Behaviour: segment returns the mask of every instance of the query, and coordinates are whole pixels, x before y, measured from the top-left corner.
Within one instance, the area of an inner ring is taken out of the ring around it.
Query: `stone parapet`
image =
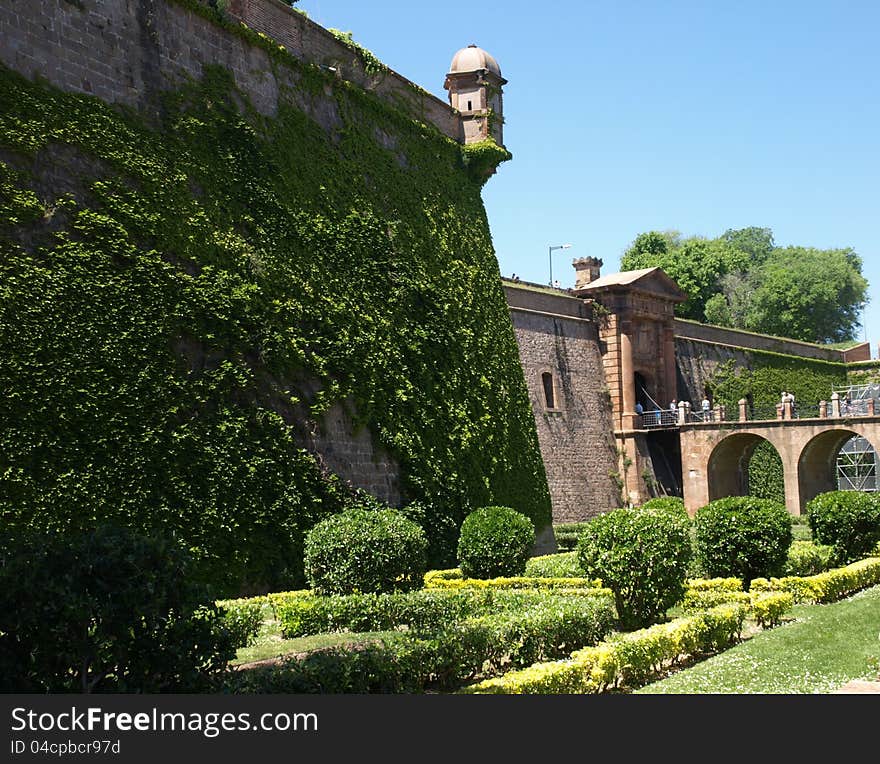
[[[676,339],[687,339],[712,345],[772,352],[806,358],[842,363],[847,363],[870,359],[870,347],[868,343],[864,343],[848,350],[843,350],[790,339],[758,334],[725,327],[714,326],[677,318],[673,321]]]

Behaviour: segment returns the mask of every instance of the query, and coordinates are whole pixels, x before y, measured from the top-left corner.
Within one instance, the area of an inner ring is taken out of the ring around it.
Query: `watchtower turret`
[[[454,56],[443,87],[449,92],[449,104],[461,113],[463,128],[463,143],[468,144],[478,142],[490,137],[503,146],[503,107],[502,88],[508,81],[502,77],[500,67],[494,58],[484,50],[473,44],[458,51]]]

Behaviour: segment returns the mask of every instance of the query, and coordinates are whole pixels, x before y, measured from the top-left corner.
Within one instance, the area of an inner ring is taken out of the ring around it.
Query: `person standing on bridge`
[[[711,406],[710,402],[707,397],[703,397],[701,404],[701,409],[702,413],[703,421],[712,421]]]

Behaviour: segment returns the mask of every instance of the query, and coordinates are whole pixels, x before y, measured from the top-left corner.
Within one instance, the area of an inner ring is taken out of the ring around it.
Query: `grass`
[[[875,586],[839,602],[826,605],[799,605],[792,610],[792,620],[773,629],[761,632],[731,649],[638,690],[639,694],[781,694],[828,693],[855,679],[877,679],[880,672],[880,586]]]
[[[284,639],[279,636],[275,639],[259,641],[250,647],[239,649],[236,656],[230,665],[239,665],[256,661],[278,658],[292,654],[309,652],[323,648],[341,645],[362,644],[372,641],[376,641],[399,636],[399,632],[371,632],[359,633],[341,632],[314,635],[292,639]]]
[[[263,608],[264,621],[254,645],[239,649],[231,665],[237,665],[276,658],[292,654],[307,652],[340,645],[359,644],[399,636],[399,632],[367,632],[359,633],[347,632],[327,633],[288,639],[282,637],[279,623],[272,616],[272,608],[267,605]]]

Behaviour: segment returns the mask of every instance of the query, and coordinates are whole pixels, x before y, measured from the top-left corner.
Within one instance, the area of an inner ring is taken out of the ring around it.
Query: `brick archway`
[[[761,440],[769,441],[779,454],[783,467],[786,507],[791,514],[800,515],[806,503],[820,493],[836,489],[836,457],[844,443],[857,434],[873,445],[880,442],[880,416],[843,419],[813,419],[710,423],[691,424],[680,428],[684,504],[691,515],[713,499],[745,493],[747,483],[745,479],[748,462],[754,449]]]

